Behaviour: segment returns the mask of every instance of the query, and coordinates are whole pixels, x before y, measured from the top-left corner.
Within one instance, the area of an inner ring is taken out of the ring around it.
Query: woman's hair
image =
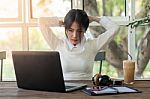
[[[66,15],[64,19],[65,30],[71,29],[70,28],[73,22],[78,22],[76,23],[80,25],[79,26],[85,29],[85,31],[86,31],[89,25],[89,19],[87,13],[85,11],[78,9],[71,9]]]

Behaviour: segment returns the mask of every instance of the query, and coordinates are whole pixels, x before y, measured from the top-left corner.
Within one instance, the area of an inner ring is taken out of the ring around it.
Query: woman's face
[[[82,39],[84,35],[85,29],[81,27],[75,22],[73,22],[70,28],[71,29],[66,30],[66,34],[70,42],[75,46],[82,41],[80,40]]]

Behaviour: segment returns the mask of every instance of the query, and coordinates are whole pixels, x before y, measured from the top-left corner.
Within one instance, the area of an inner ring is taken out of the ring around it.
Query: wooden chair
[[[95,61],[100,61],[100,65],[99,74],[101,74],[102,66],[102,61],[105,60],[105,51],[101,51],[103,52],[98,52],[96,56],[95,57]]]
[[[3,68],[3,59],[6,59],[6,51],[0,51],[0,58],[1,62],[1,66],[0,70],[1,68],[0,73],[1,71],[0,76],[0,81],[2,81]]]

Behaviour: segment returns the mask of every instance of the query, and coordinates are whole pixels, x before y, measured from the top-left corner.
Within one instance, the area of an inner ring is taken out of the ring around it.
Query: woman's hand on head
[[[93,18],[95,17],[92,16],[88,16],[89,20],[89,23],[93,22]]]
[[[94,21],[99,23],[100,18],[96,16],[88,16],[89,20],[89,23],[94,22]]]
[[[64,22],[61,20],[59,20],[59,26],[64,26]]]

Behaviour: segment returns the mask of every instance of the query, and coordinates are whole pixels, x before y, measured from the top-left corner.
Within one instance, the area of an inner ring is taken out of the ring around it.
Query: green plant
[[[131,28],[133,28],[139,26],[139,25],[150,26],[150,15],[149,15],[145,17],[134,21],[129,23],[127,26],[131,26]]]

